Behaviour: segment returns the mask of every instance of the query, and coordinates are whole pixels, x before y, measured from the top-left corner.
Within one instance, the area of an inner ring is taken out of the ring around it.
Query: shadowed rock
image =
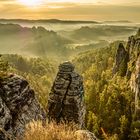
[[[84,126],[84,120],[85,112],[84,99],[83,80],[81,76],[75,72],[74,71],[74,66],[69,62],[65,62],[59,66],[59,70],[50,93],[48,104],[48,116],[50,120],[54,119],[55,120],[58,122],[60,122],[62,120],[68,122],[74,121],[75,123],[79,124],[80,127]]]
[[[25,130],[25,125],[31,121],[34,120],[45,120],[46,116],[45,112],[44,111],[40,106],[40,105],[35,97],[35,93],[34,92],[30,87],[27,81],[24,79],[16,75],[10,75],[0,80],[0,128],[5,131],[5,132],[13,137],[21,137],[23,134]],[[3,133],[1,133],[0,132],[0,137],[5,137],[1,135]]]
[[[122,43],[120,43],[117,50],[116,56],[115,65],[113,69],[113,74],[116,74],[117,73],[121,76],[125,76],[127,71],[127,64],[129,60],[129,55],[127,51],[125,49]]]

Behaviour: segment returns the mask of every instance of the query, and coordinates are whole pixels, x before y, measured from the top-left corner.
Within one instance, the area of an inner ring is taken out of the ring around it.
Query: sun
[[[31,7],[40,6],[38,5],[42,4],[43,1],[41,0],[18,0],[19,2],[20,3],[27,6]]]

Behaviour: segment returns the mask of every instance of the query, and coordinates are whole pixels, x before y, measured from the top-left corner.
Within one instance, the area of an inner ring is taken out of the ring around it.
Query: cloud
[[[64,3],[65,2],[57,3],[55,2],[51,3],[47,3],[43,5],[36,8],[30,8],[19,4],[14,1],[14,3],[8,3],[12,0],[0,0],[0,3],[4,1],[6,2],[4,4],[0,4],[0,18],[21,18],[36,19],[51,18],[66,19],[85,20],[96,20],[100,21],[105,20],[128,20],[140,22],[139,16],[140,10],[140,5],[108,5],[100,4],[102,5],[95,4],[69,3],[68,2]]]

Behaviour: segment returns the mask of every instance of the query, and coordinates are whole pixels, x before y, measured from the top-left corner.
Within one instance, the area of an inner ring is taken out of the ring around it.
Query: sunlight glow
[[[43,1],[41,0],[18,0],[20,4],[25,5],[31,7],[39,6],[39,5],[43,3]]]

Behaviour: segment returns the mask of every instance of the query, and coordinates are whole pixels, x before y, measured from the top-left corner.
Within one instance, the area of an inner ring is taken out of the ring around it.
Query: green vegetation
[[[26,58],[19,55],[3,55],[3,58],[4,60],[9,62],[9,66],[10,66],[9,72],[16,73],[26,78],[29,82],[33,89],[36,91],[37,95],[38,98],[43,107],[46,108],[47,103],[48,99],[48,95],[50,91],[51,86],[55,76],[56,71],[54,67],[54,65],[56,64],[49,60],[48,59],[44,60],[40,58]]]
[[[8,67],[9,66],[7,61],[5,61],[3,60],[1,54],[0,56],[0,79],[6,76],[7,75]]]
[[[116,41],[118,42],[111,43],[109,47],[107,47],[96,49],[79,54],[76,58],[73,59],[73,63],[75,64],[77,71],[82,74],[84,78],[85,96],[87,110],[86,119],[86,126],[88,130],[95,133],[98,138],[103,139],[113,139],[111,140],[119,139],[117,140],[135,139],[139,138],[139,132],[136,126],[139,123],[133,121],[133,113],[132,104],[134,104],[134,95],[131,91],[129,86],[129,82],[127,78],[116,75],[113,78],[112,71],[113,66],[117,47],[120,41]],[[3,58],[9,62],[10,67],[10,71],[13,71],[25,77],[29,82],[32,86],[36,92],[38,99],[45,109],[47,105],[48,95],[54,79],[56,71],[56,64],[51,62],[47,58],[46,60],[39,58],[28,58],[28,59],[18,55],[4,55]]]
[[[84,79],[85,92],[87,109],[86,122],[86,127],[91,131],[95,133],[99,138],[104,139],[119,139],[117,140],[135,139],[133,140],[140,138],[140,135],[138,134],[138,130],[134,129],[133,124],[133,118],[134,110],[132,109],[132,105],[134,102],[134,95],[131,91],[129,84],[129,82],[126,77],[120,77],[119,75],[115,75],[113,78],[112,71],[112,67],[113,69],[115,55],[118,44],[118,42],[114,42],[116,43],[113,43],[108,47],[87,52],[81,54],[75,59],[73,61],[77,67],[78,71],[83,75]],[[135,135],[132,133],[137,133],[137,135],[133,136]]]
[[[84,26],[78,29],[73,31],[71,35],[72,38],[83,40],[85,41],[86,40],[88,41],[93,40],[106,39],[111,40],[109,39],[114,39],[114,37],[118,37],[117,38],[125,36],[126,34],[130,34],[134,32],[135,28],[136,27],[131,27],[116,25],[117,26],[109,25],[101,25],[99,26],[95,26],[91,27],[87,26]]]
[[[78,28],[80,29],[69,31],[59,31],[59,33],[47,30],[43,27],[36,27],[28,28],[13,24],[0,24],[0,40],[1,38],[0,47],[1,52],[6,53],[7,55],[0,56],[0,78],[11,72],[22,76],[26,78],[35,92],[40,102],[45,109],[47,106],[48,96],[57,71],[57,64],[63,60],[72,58],[72,60],[75,65],[78,72],[83,75],[85,92],[85,98],[87,110],[86,117],[86,128],[95,134],[99,139],[114,140],[135,140],[140,139],[140,133],[139,135],[140,125],[139,121],[135,121],[134,110],[134,93],[131,91],[128,77],[121,77],[126,71],[127,66],[125,61],[129,58],[124,58],[121,64],[121,69],[119,69],[118,75],[113,76],[112,74],[116,52],[117,46],[121,41],[114,42],[109,45],[108,41],[103,41],[107,39],[113,40],[120,36],[120,38],[135,31],[137,27],[105,26],[104,25],[92,27],[86,26]],[[39,124],[40,128],[36,128],[35,131],[31,128],[25,136],[26,140],[30,140],[34,134],[34,139],[38,136],[44,135],[48,137],[49,130],[53,134],[54,129],[59,130],[59,125],[47,130],[48,132]],[[132,55],[135,58],[130,61],[127,68],[131,71],[135,69],[135,63],[137,54],[133,50]],[[64,134],[63,138],[69,134],[70,138],[74,131],[67,132],[65,131],[58,135],[58,131],[56,135],[60,138]],[[7,53],[16,53],[21,55],[7,54]],[[136,36],[139,37],[140,33],[140,29]],[[53,59],[57,60],[57,63],[53,62]],[[96,42],[89,42],[93,40]],[[24,53],[27,55],[23,57]],[[49,139],[53,139],[53,137]]]

